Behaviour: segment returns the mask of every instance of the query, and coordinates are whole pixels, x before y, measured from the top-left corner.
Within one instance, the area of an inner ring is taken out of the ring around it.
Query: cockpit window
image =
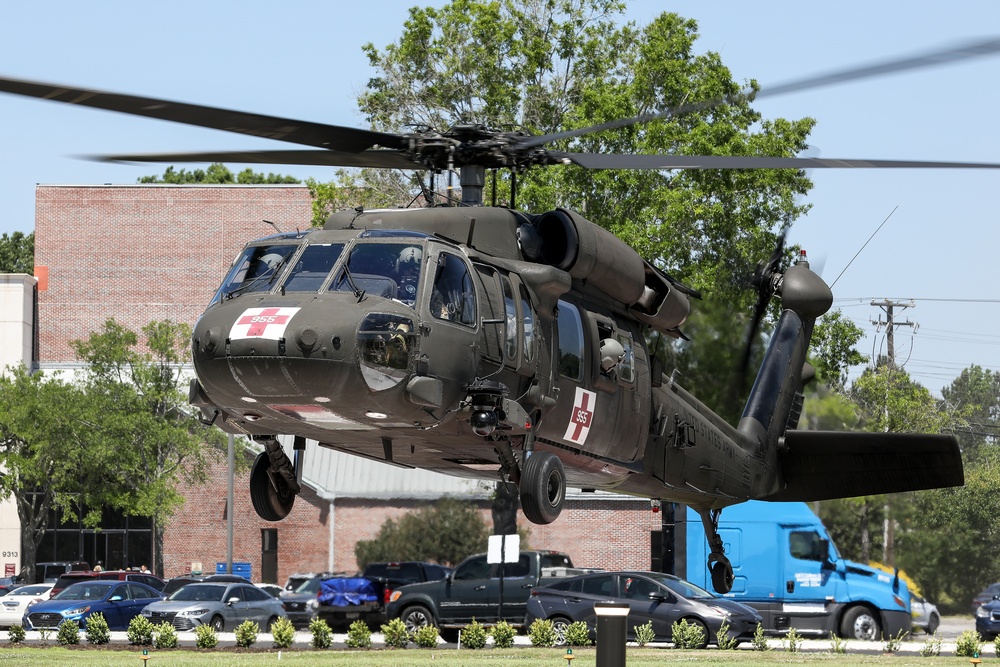
[[[213,299],[213,303],[219,300],[232,297],[242,293],[269,291],[274,286],[276,279],[299,246],[298,245],[276,245],[254,246],[245,248],[237,258],[219,290]]]
[[[318,292],[332,268],[339,258],[344,248],[344,244],[314,244],[306,247],[296,262],[284,285],[286,292]]]
[[[423,251],[420,245],[389,244],[383,243],[359,243],[352,249],[346,271],[340,271],[330,289],[337,291],[362,291],[369,295],[397,300],[411,306],[415,305],[423,263]]]

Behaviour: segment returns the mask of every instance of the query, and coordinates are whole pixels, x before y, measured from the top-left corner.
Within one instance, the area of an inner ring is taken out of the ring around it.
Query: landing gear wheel
[[[881,628],[877,616],[869,609],[862,606],[856,606],[847,610],[842,620],[841,631],[842,636],[848,639],[871,641],[879,640],[881,636]]]
[[[732,566],[727,558],[720,558],[710,565],[710,569],[712,584],[715,591],[721,594],[728,593],[732,588],[734,581],[734,575]]]
[[[566,477],[562,463],[553,453],[541,451],[532,453],[523,464],[519,484],[521,504],[526,518],[533,523],[542,525],[552,523],[559,515],[565,500],[566,486]]]
[[[284,519],[290,512],[294,503],[295,495],[288,487],[280,475],[269,475],[270,460],[266,452],[262,452],[257,456],[253,465],[250,480],[250,495],[255,510],[260,518],[269,521],[278,521]],[[278,490],[274,489],[277,484]]]

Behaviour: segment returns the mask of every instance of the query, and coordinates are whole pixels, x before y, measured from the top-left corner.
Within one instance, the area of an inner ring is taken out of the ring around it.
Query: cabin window
[[[559,353],[558,368],[561,375],[574,380],[581,381],[583,366],[582,362],[584,351],[584,338],[582,322],[580,313],[576,306],[561,300],[558,303],[558,327]]]
[[[309,245],[305,248],[285,282],[285,290],[291,292],[318,292],[328,275],[339,258],[344,248],[344,244],[317,244]]]
[[[802,560],[818,561],[822,562],[827,555],[824,549],[828,544],[816,531],[792,531],[789,535],[789,547],[790,555],[794,558]]]
[[[522,308],[522,316],[524,351],[524,362],[531,362],[533,358],[533,354],[535,339],[535,326],[534,315],[529,296],[525,288],[522,284],[519,289]]]
[[[626,333],[618,333],[617,338],[623,349],[624,353],[617,368],[619,382],[631,384],[635,381],[634,355],[632,339],[630,335]]]
[[[458,256],[448,253],[443,253],[439,256],[437,272],[434,281],[430,303],[431,315],[438,319],[474,326],[476,322],[476,306],[475,289],[470,271],[465,263]]]
[[[518,332],[516,304],[513,294],[513,289],[510,280],[507,276],[501,276],[504,297],[505,311],[505,355],[508,360],[515,360],[517,355]]]

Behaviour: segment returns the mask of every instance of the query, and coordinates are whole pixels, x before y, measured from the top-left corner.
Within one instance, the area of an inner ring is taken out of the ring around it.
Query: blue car
[[[976,629],[983,639],[987,641],[993,641],[1000,633],[1000,600],[997,595],[992,600],[980,606],[975,612],[976,622]]]
[[[64,589],[51,599],[34,604],[23,617],[22,627],[29,630],[56,629],[65,619],[76,621],[81,628],[85,628],[88,617],[96,613],[102,613],[111,630],[125,630],[134,617],[140,615],[144,607],[163,598],[159,592],[147,585],[136,582],[112,580],[93,580],[73,584]]]

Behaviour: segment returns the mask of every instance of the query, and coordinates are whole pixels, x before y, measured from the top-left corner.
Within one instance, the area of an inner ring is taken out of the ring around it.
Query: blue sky
[[[9,3],[0,30],[0,70],[2,74],[350,126],[364,126],[354,101],[371,73],[360,47],[368,40],[381,47],[397,39],[413,0],[340,3],[312,0],[145,3],[118,1]],[[814,209],[794,225],[790,240],[804,246],[829,282],[835,279],[888,215],[892,216],[834,286],[837,307],[869,332],[861,347],[868,353],[885,349],[885,335],[868,322],[882,312],[869,304],[874,299],[915,300],[915,307],[901,313],[920,327],[896,330],[896,355],[910,373],[936,393],[970,363],[1000,370],[1000,297],[995,289],[1000,173],[994,171],[818,170],[811,173],[816,186],[807,198]],[[627,17],[643,24],[665,9],[699,21],[698,51],[717,50],[738,81],[755,78],[765,86],[806,76],[1000,34],[1000,3],[988,1],[782,2],[709,2],[705,0],[630,1]],[[1000,57],[762,100],[757,106],[766,117],[817,118],[811,141],[821,157],[1000,161],[1000,135],[995,124],[1000,103]],[[162,165],[126,166],[85,162],[72,156],[119,152],[271,148],[270,141],[13,97],[0,95],[0,232],[34,229],[34,184],[133,183],[139,176],[162,172]],[[322,169],[276,166],[266,170],[325,179]]]

